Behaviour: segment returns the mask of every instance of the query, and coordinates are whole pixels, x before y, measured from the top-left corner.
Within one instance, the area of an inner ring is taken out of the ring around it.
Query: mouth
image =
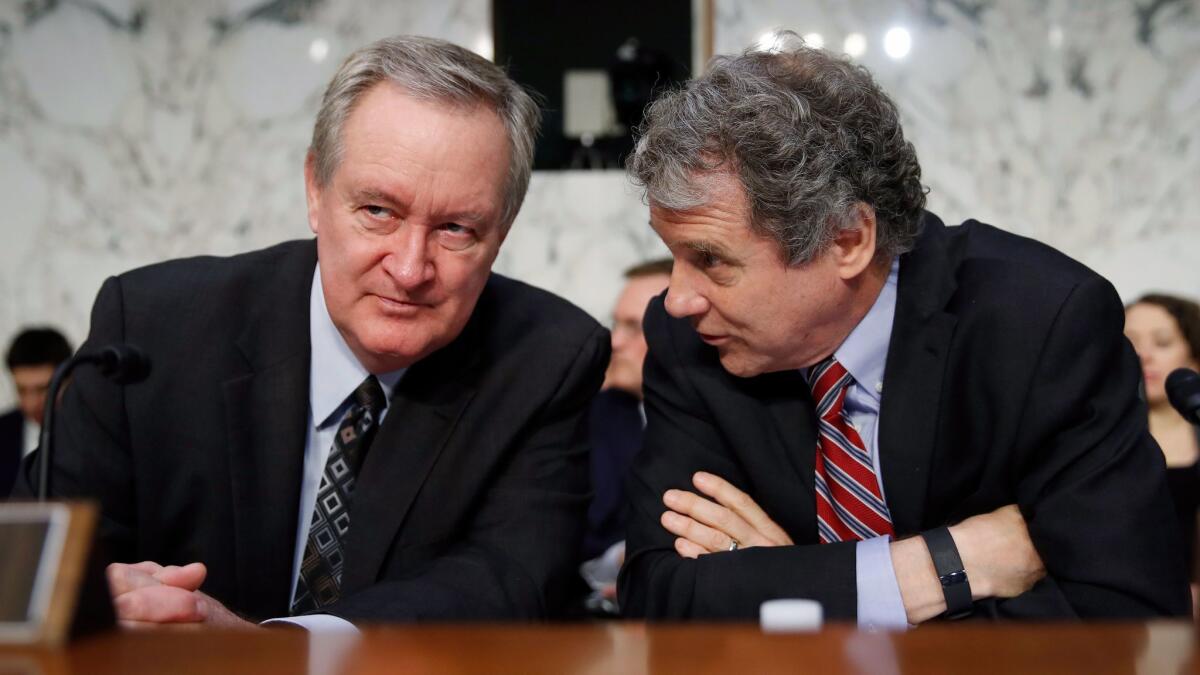
[[[729,335],[716,335],[703,333],[698,331],[699,337],[706,343],[713,346],[721,345],[730,340]]]
[[[401,316],[411,316],[424,309],[432,307],[427,303],[419,303],[408,300],[402,300],[378,295],[374,295],[374,297],[381,308],[386,313]]]

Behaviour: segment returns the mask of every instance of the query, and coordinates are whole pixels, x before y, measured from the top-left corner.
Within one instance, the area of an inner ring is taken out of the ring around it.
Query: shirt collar
[[[868,394],[878,402],[881,398],[883,378],[894,318],[897,293],[899,262],[898,256],[893,262],[884,285],[871,308],[834,353],[836,359]]]
[[[314,425],[318,427],[325,426],[333,421],[335,415],[354,391],[370,373],[357,359],[332,321],[326,306],[318,262],[315,269],[310,296],[310,408]],[[376,375],[389,402],[393,389],[406,369],[401,369]]]

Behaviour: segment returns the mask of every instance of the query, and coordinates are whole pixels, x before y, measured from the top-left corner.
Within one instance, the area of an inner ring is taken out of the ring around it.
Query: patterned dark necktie
[[[309,530],[291,613],[295,615],[319,609],[339,600],[344,562],[344,542],[350,526],[350,503],[359,470],[387,402],[379,381],[372,374],[352,393],[353,404],[339,425],[321,480]]]
[[[885,534],[894,534],[889,512],[883,499],[872,461],[860,436],[845,418],[844,405],[847,391],[854,378],[832,356],[811,368],[809,382],[815,403],[819,429],[815,463],[815,483],[817,499],[818,535],[821,543],[861,540]]]

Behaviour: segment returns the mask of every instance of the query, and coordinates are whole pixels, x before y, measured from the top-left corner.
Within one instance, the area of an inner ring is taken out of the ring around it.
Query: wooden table
[[[620,623],[549,626],[435,626],[370,628],[361,636],[310,636],[300,631],[277,630],[237,633],[178,629],[94,636],[61,650],[0,648],[0,675],[35,674],[179,673],[234,675],[242,673],[553,673],[557,674],[730,673],[737,675],[783,672],[845,673],[1200,673],[1196,630],[1191,624],[1166,622],[1143,625],[1115,624],[1087,625],[931,625],[906,633],[862,633],[838,624],[815,634],[766,634],[746,624],[684,626]]]

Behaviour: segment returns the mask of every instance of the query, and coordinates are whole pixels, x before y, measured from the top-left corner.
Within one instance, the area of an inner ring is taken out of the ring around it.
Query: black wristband
[[[969,615],[973,609],[970,585],[957,548],[951,535],[946,527],[942,527],[922,533],[941,583],[947,607],[944,617],[954,619]]]

